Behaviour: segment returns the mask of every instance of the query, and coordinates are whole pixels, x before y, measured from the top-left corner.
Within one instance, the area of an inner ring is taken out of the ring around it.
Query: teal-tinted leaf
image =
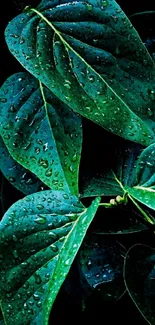
[[[144,204],[148,207],[154,210],[155,210],[155,190],[151,188],[148,187],[136,186],[132,188],[128,187],[126,187],[126,189],[130,195],[136,199],[138,201]]]
[[[88,176],[83,179],[83,183],[81,186],[81,196],[82,198],[98,196],[98,195],[103,196],[114,196],[121,195],[123,194],[122,190],[119,185],[116,181],[113,174],[112,170],[104,170],[104,173],[102,174],[100,173],[95,175],[95,177]]]
[[[46,88],[33,77],[27,73],[17,73],[9,78],[3,85],[0,91],[0,99],[1,97],[0,108],[1,115],[0,122],[0,132],[4,142],[12,157],[24,167],[34,173],[44,184],[53,189],[63,189],[74,194],[78,195],[78,170],[80,158],[82,137],[81,122],[81,118],[73,112],[63,103],[57,98]]]
[[[48,324],[48,318],[50,310],[58,292],[70,268],[74,258],[80,246],[88,227],[94,216],[98,207],[99,199],[95,200],[90,207],[86,209],[78,200],[75,196],[72,196],[62,191],[53,191],[49,190],[30,195],[14,204],[5,214],[0,225],[0,258],[1,262],[0,273],[0,293],[1,305],[5,318],[6,324],[10,325],[14,324],[19,325],[43,325]]]
[[[136,163],[136,168],[135,179],[136,181],[135,186],[131,187],[126,187],[126,190],[137,200],[152,209],[155,209],[155,144],[150,145],[150,146],[143,150]]]
[[[81,276],[81,281],[83,281],[83,288],[84,286],[87,294],[94,290],[99,291],[103,299],[115,301],[119,299],[125,292],[125,288],[123,278],[123,266],[124,260],[123,255],[125,252],[120,245],[114,241],[101,238],[97,237],[87,236],[87,237],[81,247],[79,257],[79,265]]]
[[[0,138],[0,169],[5,177],[7,178],[9,182],[19,190],[25,194],[27,195],[45,189],[45,185],[33,174],[24,168],[13,159],[9,153],[1,137]]]
[[[5,31],[6,41],[11,52],[23,66],[37,78],[41,80],[53,93],[74,110],[108,130],[124,138],[146,145],[154,143],[155,115],[154,111],[155,95],[155,72],[154,63],[138,34],[115,0],[109,0],[104,3],[102,0],[74,1],[58,1],[42,0],[36,11],[33,9],[20,14],[10,22]]]
[[[133,301],[140,312],[147,322],[151,325],[155,325],[155,315],[154,311],[155,301],[155,267],[154,269],[155,261],[155,250],[151,247],[139,244],[134,246],[128,251],[125,259],[124,272],[124,276],[126,287]]]

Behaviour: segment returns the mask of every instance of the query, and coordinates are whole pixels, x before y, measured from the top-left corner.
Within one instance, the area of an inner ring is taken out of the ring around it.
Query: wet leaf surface
[[[31,173],[13,159],[9,153],[1,137],[0,138],[0,167],[1,171],[10,183],[23,193],[27,195],[39,191],[46,189],[46,187],[35,175]]]
[[[36,9],[29,9],[12,20],[7,27],[5,34],[7,43],[11,52],[23,66],[37,78],[41,80],[52,92],[71,108],[87,118],[102,126],[109,131],[127,139],[146,145],[154,143],[155,118],[154,114],[155,88],[155,74],[154,63],[138,34],[115,0],[103,1],[90,0],[86,2],[76,1],[67,2],[51,1],[43,0]]]
[[[50,311],[59,290],[67,275],[88,228],[96,212],[99,203],[99,199],[94,200],[90,207],[86,209],[78,200],[75,196],[68,195],[62,191],[52,191],[48,190],[30,195],[14,204],[5,214],[0,225],[0,261],[1,265],[0,272],[0,287],[1,305],[6,323],[10,325],[15,324],[19,325],[24,323],[24,325],[36,324],[48,324],[48,319]]]
[[[62,189],[69,193],[78,194],[78,171],[81,152],[82,139],[81,120],[80,116],[71,111],[68,107],[57,98],[46,88],[41,85],[34,77],[27,73],[17,73],[9,78],[2,86],[0,92],[1,101],[0,104],[1,117],[0,122],[0,133],[7,148],[12,157],[21,165],[33,173],[47,186],[55,190]]]

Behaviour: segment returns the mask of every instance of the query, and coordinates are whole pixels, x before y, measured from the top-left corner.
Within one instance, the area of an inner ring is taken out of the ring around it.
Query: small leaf
[[[0,121],[0,133],[7,148],[14,160],[33,173],[45,184],[49,187],[55,190],[59,189],[63,189],[74,194],[78,195],[78,172],[81,150],[82,137],[81,124],[81,117],[71,111],[68,107],[52,94],[48,89],[44,87],[33,77],[27,73],[17,73],[9,78],[3,85],[0,91],[0,97],[4,99],[1,100],[0,107],[1,114]]]
[[[1,137],[0,138],[0,169],[9,182],[19,190],[25,194],[27,195],[33,193],[37,192],[41,190],[45,189],[45,185],[33,174],[31,173],[19,164],[12,158],[7,149]]]
[[[8,24],[5,33],[6,41],[10,51],[24,67],[49,88],[54,94],[75,111],[98,124],[109,131],[127,139],[137,142],[143,145],[149,145],[154,142],[155,118],[154,110],[155,94],[155,67],[152,59],[136,31],[115,0],[107,1],[105,6],[103,0],[73,1],[69,2],[66,0],[61,3],[57,1],[43,0],[36,9],[31,9],[19,15]]]
[[[138,309],[147,322],[151,325],[155,325],[155,316],[154,312],[155,300],[155,267],[154,269],[155,261],[155,249],[151,247],[140,244],[132,246],[129,250],[126,255],[124,267],[124,276],[125,284],[130,296]]]
[[[81,204],[76,197],[62,191],[54,191],[48,190],[30,195],[21,200],[16,202],[5,214],[0,225],[0,259],[1,263],[0,272],[0,293],[1,305],[6,324],[26,325],[35,324],[44,325],[48,324],[48,318],[52,305],[61,286],[66,277],[69,270],[84,237],[88,227],[92,220],[96,212],[100,199],[96,199],[88,209]]]

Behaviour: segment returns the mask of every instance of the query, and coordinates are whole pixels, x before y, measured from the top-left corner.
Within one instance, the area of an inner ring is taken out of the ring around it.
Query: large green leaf
[[[155,267],[154,269],[155,261],[155,249],[151,247],[139,244],[131,247],[127,253],[125,260],[124,271],[124,278],[127,290],[133,301],[140,312],[147,322],[151,325],[155,325],[155,315],[154,311],[155,301],[155,281],[154,283],[155,275]]]
[[[81,150],[82,137],[81,120],[80,116],[71,111],[67,106],[56,97],[36,79],[27,73],[17,73],[9,78],[3,85],[0,91],[0,96],[1,100],[0,105],[0,133],[9,152],[14,159],[24,167],[34,173],[44,184],[53,189],[62,189],[73,194],[78,194],[78,172]]]
[[[27,325],[47,325],[50,311],[59,290],[68,273],[72,263],[85,235],[86,231],[94,216],[98,207],[100,199],[98,197],[87,209],[79,202],[77,198],[62,191],[54,191],[48,190],[30,195],[14,204],[6,213],[0,225],[0,297],[2,310],[6,324]]]
[[[136,182],[135,186],[131,187],[127,186],[125,187],[126,189],[135,199],[144,204],[150,208],[155,210],[155,144],[151,145],[145,149],[143,151],[139,157],[136,164],[136,174],[135,176]]]
[[[154,63],[138,34],[115,0],[66,1],[68,0],[57,1],[43,0],[36,9],[29,9],[16,17],[10,22],[5,31],[6,41],[11,52],[29,72],[42,81],[53,93],[74,110],[112,132],[127,139],[146,145],[152,144],[154,140],[155,120],[154,106],[155,100],[155,72]]]
[[[19,164],[12,158],[7,149],[1,137],[0,138],[0,169],[5,177],[7,178],[10,183],[22,192],[27,195],[45,189],[45,185],[33,174],[31,173]]]

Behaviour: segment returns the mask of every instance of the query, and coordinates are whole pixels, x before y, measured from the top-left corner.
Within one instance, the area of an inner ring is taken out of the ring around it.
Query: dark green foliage
[[[89,297],[95,293],[99,294],[101,301],[115,302],[123,298],[126,290],[145,319],[150,324],[155,324],[154,309],[155,295],[154,280],[155,248],[142,244],[134,245],[144,233],[154,235],[155,211],[155,64],[153,60],[153,53],[149,54],[147,48],[128,18],[115,0],[91,0],[85,1],[43,0],[36,9],[28,7],[8,24],[5,31],[5,37],[9,50],[27,71],[13,74],[3,84],[0,91],[0,165],[2,174],[1,191],[1,210],[4,214],[0,224],[0,324],[13,325],[48,325],[52,307],[65,279],[64,288],[72,293],[74,289],[70,282],[74,265],[79,277],[77,282],[81,309],[85,308]],[[17,198],[11,187],[12,201],[8,199],[7,208],[3,207],[8,193],[3,194],[4,184],[7,180],[23,194],[17,191]],[[134,242],[127,238],[137,238]],[[84,143],[82,152],[83,134]]]

